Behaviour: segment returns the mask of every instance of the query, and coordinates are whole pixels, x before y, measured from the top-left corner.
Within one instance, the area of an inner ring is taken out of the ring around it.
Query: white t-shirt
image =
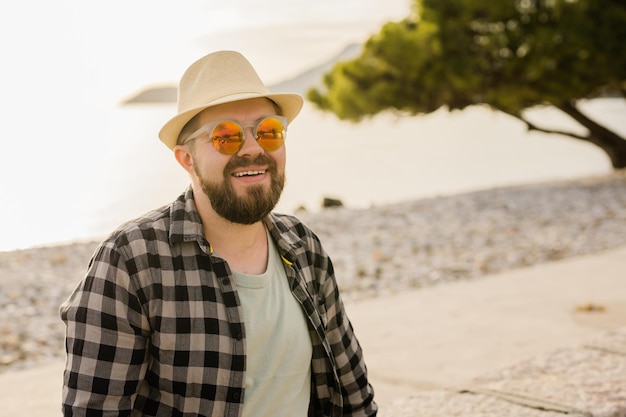
[[[260,275],[250,275],[233,272],[244,315],[247,358],[243,416],[303,417],[307,415],[310,398],[312,345],[307,327],[306,318],[300,305],[291,293],[282,261],[272,239],[268,233],[268,264],[266,272]]]

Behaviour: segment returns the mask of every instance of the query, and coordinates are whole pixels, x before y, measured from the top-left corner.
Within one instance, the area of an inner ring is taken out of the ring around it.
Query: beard
[[[194,162],[194,168],[200,185],[203,191],[209,199],[212,206],[216,213],[225,219],[233,223],[248,225],[253,224],[263,219],[274,209],[280,198],[285,182],[285,173],[279,173],[276,161],[268,156],[261,154],[252,160],[234,156],[224,168],[222,181],[211,181],[204,178],[198,171],[197,166]],[[239,196],[232,187],[231,176],[234,169],[254,165],[267,165],[271,180],[270,187],[267,191],[264,185],[255,185],[247,187],[244,195]]]

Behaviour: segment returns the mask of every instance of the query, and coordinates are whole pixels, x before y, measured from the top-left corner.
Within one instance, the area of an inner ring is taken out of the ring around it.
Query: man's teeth
[[[234,173],[234,176],[237,177],[251,176],[260,175],[266,172],[263,170],[259,171],[250,171],[240,172]]]

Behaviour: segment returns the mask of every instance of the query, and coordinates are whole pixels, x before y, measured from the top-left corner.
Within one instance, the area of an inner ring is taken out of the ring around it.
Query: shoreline
[[[432,201],[482,193],[532,188],[565,187],[577,184],[581,185],[622,179],[626,182],[626,169],[602,172],[583,174],[579,176],[549,179],[541,179],[525,182],[513,182],[507,185],[497,185],[473,188],[451,192],[443,192],[422,197],[408,198],[397,201],[393,200],[388,202],[372,203],[368,206],[354,206],[347,204],[338,206],[322,207],[322,203],[317,207],[309,208],[305,204],[295,205],[292,210],[282,211],[280,209],[274,210],[280,213],[290,214],[303,219],[311,220],[312,223],[316,223],[316,217],[322,217],[323,212],[346,211],[355,213],[420,203],[427,204]],[[4,249],[0,249],[0,255],[40,250],[48,250],[61,247],[72,246],[93,246],[97,246],[107,235],[99,236],[95,236],[47,242],[20,247]],[[324,197],[344,203],[342,196],[331,193]],[[173,199],[179,195],[174,195]]]
[[[605,175],[563,181],[498,188],[456,195],[424,199],[363,209],[335,208],[313,213],[296,214],[319,235],[332,259],[344,300],[352,302],[385,297],[411,290],[438,286],[563,259],[598,253],[626,245],[626,170],[621,170]],[[63,357],[63,325],[58,316],[58,308],[81,278],[98,243],[94,241],[0,252],[0,348],[0,372],[27,368]]]

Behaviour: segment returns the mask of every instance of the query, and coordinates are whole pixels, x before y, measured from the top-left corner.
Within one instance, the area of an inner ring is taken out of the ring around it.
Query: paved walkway
[[[548,353],[560,348],[587,342],[601,332],[626,326],[626,247],[596,255],[570,259],[499,274],[480,279],[409,292],[385,299],[377,299],[348,306],[350,316],[365,353],[370,375],[379,403],[385,404],[410,395],[417,390],[443,388],[462,385],[470,379],[514,364],[519,361]]]

